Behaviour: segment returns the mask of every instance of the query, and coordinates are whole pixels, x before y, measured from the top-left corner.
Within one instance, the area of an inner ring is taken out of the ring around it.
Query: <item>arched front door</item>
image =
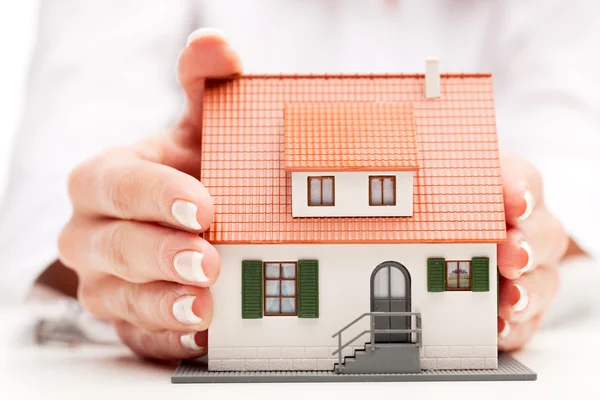
[[[411,286],[410,275],[408,271],[402,264],[392,261],[386,261],[377,266],[374,270],[371,276],[371,312],[410,312],[411,308]],[[386,316],[381,317],[375,317],[375,329],[410,329],[410,317]],[[409,342],[410,335],[407,333],[385,333],[375,335],[375,341],[378,343],[388,343]]]

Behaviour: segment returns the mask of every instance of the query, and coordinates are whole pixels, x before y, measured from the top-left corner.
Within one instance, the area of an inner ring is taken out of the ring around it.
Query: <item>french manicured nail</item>
[[[173,204],[171,210],[173,216],[177,222],[184,226],[188,228],[197,230],[202,229],[201,226],[197,220],[196,213],[197,215],[197,206],[190,202],[183,200],[176,200]]]
[[[196,30],[189,35],[186,45],[188,45],[194,40],[199,37],[210,35],[214,35],[222,37],[224,39],[226,39],[226,36],[224,32],[218,29],[214,28],[207,27],[205,28],[201,28]]]
[[[523,221],[527,219],[532,213],[535,207],[535,201],[533,195],[529,190],[525,190],[524,195],[525,202],[526,204],[526,208],[524,212],[518,219],[519,221]]]
[[[202,319],[193,313],[192,306],[196,296],[189,296],[185,296],[175,301],[173,307],[173,313],[176,319],[180,322],[187,325],[192,325],[201,323]]]
[[[517,289],[519,292],[519,300],[512,307],[513,311],[518,312],[524,311],[527,307],[529,303],[529,296],[526,290],[520,285],[515,283],[514,285]]]
[[[499,337],[504,339],[505,338],[510,334],[510,326],[508,322],[506,321],[504,321],[504,326],[503,330],[499,333]]]
[[[525,241],[521,241],[520,246],[527,254],[528,257],[527,262],[525,266],[519,270],[520,274],[522,274],[526,272],[532,268],[534,262],[533,255],[533,251],[530,244],[529,243]]]
[[[187,349],[195,351],[201,351],[205,348],[203,347],[198,345],[195,340],[196,332],[189,332],[191,333],[184,334],[180,337],[180,341],[182,346]]]
[[[174,267],[178,274],[184,279],[193,282],[205,283],[209,281],[202,268],[203,254],[195,251],[183,251],[178,253],[174,258]]]

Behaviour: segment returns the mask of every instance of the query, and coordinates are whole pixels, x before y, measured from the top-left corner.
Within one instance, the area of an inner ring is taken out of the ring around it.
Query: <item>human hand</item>
[[[78,166],[69,177],[69,193],[73,208],[72,218],[62,231],[59,240],[60,261],[76,272],[79,278],[78,298],[84,307],[97,318],[114,322],[118,333],[123,342],[141,357],[168,360],[197,357],[206,353],[207,329],[212,319],[212,301],[209,288],[219,276],[220,260],[217,250],[197,235],[211,225],[213,214],[213,203],[208,191],[197,178],[200,170],[202,92],[205,78],[227,76],[241,73],[240,60],[221,35],[212,29],[193,32],[179,58],[177,70],[178,81],[186,93],[188,107],[179,122],[169,130],[132,146],[112,149]]]
[[[501,158],[505,209],[508,231],[508,242],[498,245],[498,266],[500,274],[500,302],[498,322],[499,342],[499,350],[512,351],[520,348],[528,342],[540,326],[543,316],[556,294],[559,281],[557,266],[568,248],[569,240],[561,224],[544,206],[542,191],[543,187],[541,175],[534,167],[523,160],[515,157],[505,157]]]

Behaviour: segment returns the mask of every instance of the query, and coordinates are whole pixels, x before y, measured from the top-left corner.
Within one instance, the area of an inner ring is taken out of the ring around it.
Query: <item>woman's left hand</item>
[[[545,313],[555,297],[559,282],[559,277],[557,267],[568,247],[569,240],[562,225],[548,210],[544,204],[542,178],[537,170],[530,164],[520,158],[504,156],[501,160],[505,208],[508,236],[508,242],[498,245],[498,264],[500,275],[500,304],[498,322],[498,345],[500,351],[510,351],[518,349],[527,343],[538,329]]]

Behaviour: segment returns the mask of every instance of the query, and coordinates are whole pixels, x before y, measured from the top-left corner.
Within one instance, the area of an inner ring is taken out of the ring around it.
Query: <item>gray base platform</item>
[[[438,370],[426,371],[416,374],[338,374],[327,371],[318,371],[308,372],[304,371],[266,372],[209,372],[205,361],[182,361],[171,377],[171,383],[261,383],[314,382],[406,382],[429,381],[533,381],[537,379],[537,374],[509,355],[500,353],[497,370]]]

